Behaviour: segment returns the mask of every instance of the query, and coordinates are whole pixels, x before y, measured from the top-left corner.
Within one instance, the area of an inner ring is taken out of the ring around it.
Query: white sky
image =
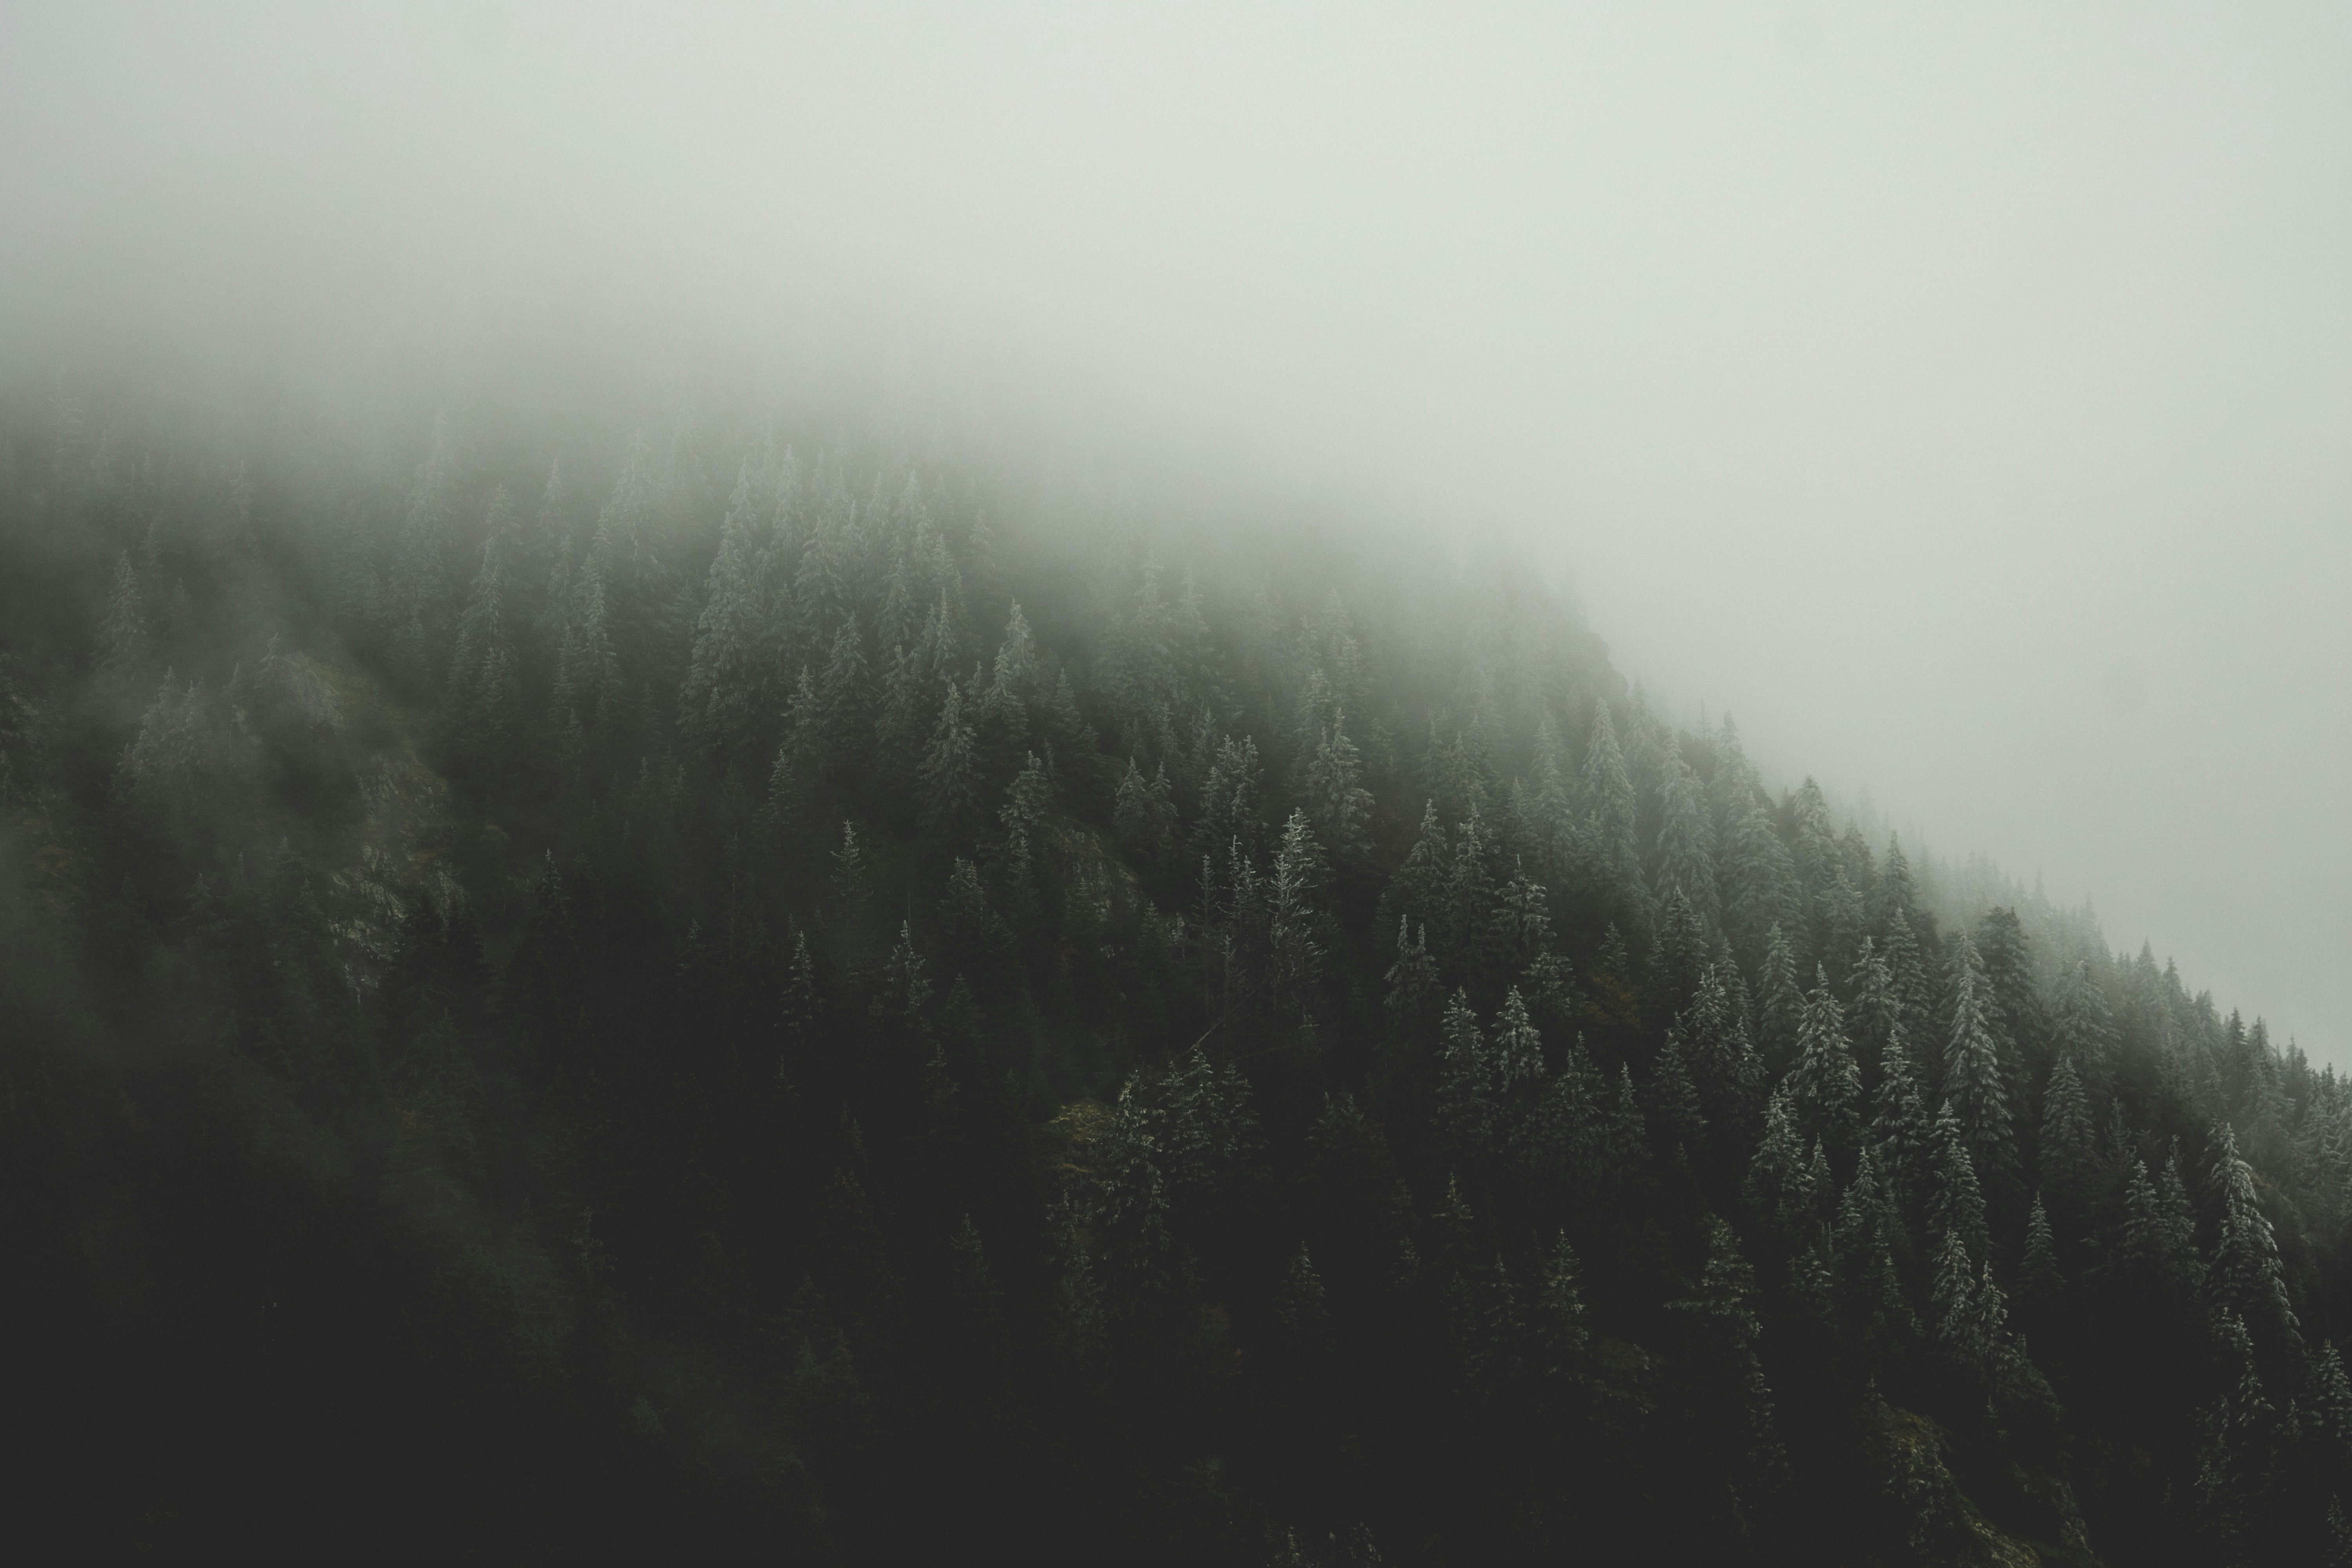
[[[493,321],[555,299],[617,313],[660,307],[863,341],[878,331],[911,363],[987,364],[1142,424],[1226,442],[1528,539],[1577,583],[1622,666],[1684,708],[1731,709],[1767,766],[1871,796],[1948,854],[1980,848],[2062,899],[2094,898],[2113,942],[2178,955],[2188,978],[2344,1065],[2352,1056],[2352,6],[2227,5],[1319,6],[1230,5],[753,6],[15,5],[0,9],[0,307],[12,327],[169,322],[300,336],[383,320]]]

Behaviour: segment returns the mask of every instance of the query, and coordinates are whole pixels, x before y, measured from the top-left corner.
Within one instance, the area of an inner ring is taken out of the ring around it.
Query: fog
[[[1731,711],[1774,783],[1811,773],[1949,857],[1982,851],[2063,902],[2095,901],[2112,943],[2178,956],[2188,979],[2341,1066],[2352,1061],[2352,840],[2344,814],[2352,713],[2352,13],[2338,5],[1618,6],[1427,11],[1341,6],[645,7],[471,5],[161,7],[15,5],[0,10],[0,348],[20,377],[152,340],[202,353],[352,355],[514,334],[710,332],[873,365],[940,395],[1139,433],[1364,494],[1447,528],[1500,530],[1574,585],[1620,666],[1677,712]]]

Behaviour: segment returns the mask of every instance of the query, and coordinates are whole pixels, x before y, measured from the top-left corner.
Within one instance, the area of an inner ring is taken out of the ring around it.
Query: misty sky
[[[1683,714],[1731,710],[1769,776],[1813,773],[1951,855],[1981,849],[2063,900],[2095,900],[2112,942],[2178,955],[2188,977],[2342,1066],[2352,1062],[2352,7],[2324,5],[1610,7],[1078,6],[604,7],[571,5],[70,6],[15,4],[0,10],[0,340],[27,354],[86,334],[198,331],[330,343],[593,311],[801,334],[1264,458],[1465,525],[1501,527],[1574,580],[1619,663]]]

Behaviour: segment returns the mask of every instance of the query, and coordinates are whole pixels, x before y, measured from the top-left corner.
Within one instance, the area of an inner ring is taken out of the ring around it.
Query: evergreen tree
[[[1980,1190],[1972,1157],[1948,1100],[1939,1111],[1934,1129],[1934,1170],[1928,1217],[1929,1230],[1941,1246],[1957,1237],[1970,1258],[1984,1258],[1990,1242]]]
[[[2216,1149],[2211,1183],[2223,1214],[2206,1283],[2214,1307],[2300,1346],[2299,1322],[2289,1300],[2271,1222],[2262,1212],[2251,1168],[2238,1152],[2234,1137],[2227,1123],[2217,1123],[2211,1133]]]
[[[2084,1192],[2095,1174],[2095,1146],[2087,1099],[2069,1056],[2061,1054],[2043,1093],[2043,1114],[2039,1147],[2038,1168],[2044,1183],[2060,1194],[2071,1196]]]
[[[1704,925],[1717,918],[1717,897],[1713,823],[1702,784],[1679,755],[1672,758],[1664,793],[1664,820],[1657,837],[1659,877],[1654,890],[1662,898],[1681,895]]]
[[[1540,1038],[1517,986],[1508,989],[1503,1007],[1497,1018],[1493,1054],[1494,1073],[1497,1093],[1507,1098],[1539,1089],[1545,1075]]]
[[[1806,1012],[1805,999],[1799,986],[1794,955],[1777,924],[1767,932],[1766,953],[1759,982],[1761,1006],[1759,1042],[1768,1067],[1775,1070],[1786,1068],[1797,1056]]]
[[[1801,1135],[1819,1136],[1841,1149],[1853,1148],[1859,1138],[1860,1077],[1845,1037],[1842,1008],[1829,990],[1825,973],[1817,973],[1817,986],[1805,1005],[1799,1034],[1798,1058],[1785,1079],[1790,1112]]]
[[[1492,1066],[1485,1037],[1465,993],[1459,990],[1445,1009],[1442,1024],[1443,1046],[1435,1113],[1436,1124],[1453,1150],[1467,1154],[1487,1147],[1494,1131],[1494,1091]]]
[[[1870,1142],[1891,1186],[1907,1213],[1916,1217],[1931,1185],[1936,1147],[1935,1131],[1909,1068],[1909,1057],[1897,1036],[1886,1052],[1870,1132]]]
[[[1658,1136],[1660,1152],[1671,1154],[1678,1146],[1695,1156],[1702,1150],[1706,1123],[1676,1035],[1670,1033],[1657,1058],[1651,1082],[1649,1123]]]
[[[1633,788],[1615,732],[1607,701],[1596,702],[1586,745],[1581,779],[1581,802],[1586,819],[1582,837],[1591,858],[1589,872],[1598,891],[1622,908],[1638,908],[1643,900],[1639,858],[1635,846],[1635,800]]]
[[[1347,861],[1360,858],[1369,848],[1368,828],[1372,805],[1371,794],[1361,785],[1362,768],[1359,751],[1344,731],[1344,713],[1335,711],[1328,728],[1319,731],[1307,776],[1309,808],[1316,829],[1335,857]]]
[[[2056,1255],[2054,1237],[2041,1195],[2037,1192],[2030,1213],[2021,1271],[2025,1299],[2041,1304],[2055,1301],[2063,1293],[2063,1282]]]
[[[1579,1281],[1581,1266],[1563,1229],[1544,1255],[1536,1304],[1534,1332],[1535,1366],[1539,1376],[1555,1379],[1574,1375],[1581,1364],[1591,1341],[1591,1331]]]
[[[958,835],[971,816],[977,787],[973,728],[963,717],[961,694],[956,683],[950,680],[919,773],[922,789],[922,817],[926,829],[950,837]]]
[[[1957,976],[1952,1024],[1945,1059],[1945,1094],[1971,1152],[1990,1168],[2003,1168],[2012,1162],[2014,1150],[2006,1090],[2001,1075],[1997,1044],[1986,1025],[1976,994],[1976,976],[1965,966]]]

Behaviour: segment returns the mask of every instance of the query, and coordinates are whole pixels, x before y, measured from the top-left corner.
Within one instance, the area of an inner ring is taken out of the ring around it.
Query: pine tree
[[[1973,1300],[1978,1277],[1976,1266],[1964,1237],[1955,1229],[1946,1234],[1937,1253],[1930,1294],[1938,1340],[1958,1353],[1965,1353],[1974,1314]]]
[[[1591,858],[1590,872],[1601,892],[1624,908],[1638,908],[1643,896],[1635,837],[1635,796],[1606,700],[1595,703],[1583,763],[1581,793],[1585,821],[1583,838]]]
[[[1458,1158],[1465,1158],[1488,1147],[1493,1134],[1494,1091],[1492,1068],[1485,1037],[1465,993],[1459,990],[1446,1006],[1442,1024],[1443,1046],[1435,1113],[1437,1126]]]
[[[1620,1079],[1614,1104],[1604,1123],[1606,1169],[1617,1181],[1628,1181],[1640,1173],[1648,1146],[1645,1127],[1629,1064],[1621,1064]]]
[[[1425,804],[1419,836],[1382,894],[1381,910],[1383,921],[1394,917],[1402,922],[1407,919],[1423,931],[1433,920],[1444,931],[1445,872],[1452,857],[1444,828],[1438,819],[1433,800]]]
[[[1934,1129],[1910,1070],[1908,1056],[1898,1035],[1886,1052],[1869,1141],[1892,1191],[1906,1212],[1916,1219],[1931,1187],[1936,1145]]]
[[[1580,1265],[1564,1230],[1560,1232],[1543,1258],[1537,1299],[1533,1338],[1537,1371],[1540,1376],[1555,1379],[1574,1375],[1580,1365],[1591,1341],[1591,1331],[1579,1281]]]
[[[2084,1192],[2095,1173],[2095,1157],[2088,1101],[2069,1055],[2061,1054],[2043,1093],[2043,1115],[2038,1152],[2038,1167],[2043,1182],[2053,1190],[2070,1198]]]
[[[2257,1324],[2300,1346],[2299,1321],[2291,1306],[2271,1224],[2261,1209],[2251,1168],[2238,1152],[2233,1133],[2227,1123],[2217,1123],[2212,1131],[2216,1150],[2212,1184],[2224,1213],[2206,1282],[2215,1310],[2235,1314],[2252,1326]]]
[[[1882,1179],[1874,1152],[1866,1146],[1858,1160],[1855,1178],[1841,1197],[1833,1234],[1834,1254],[1860,1305],[1876,1320],[1894,1325],[1908,1325],[1913,1321],[1895,1268],[1895,1253],[1905,1237],[1897,1202]]]
[[[119,552],[111,588],[109,595],[100,632],[104,652],[100,666],[109,680],[123,688],[146,679],[152,647],[145,589],[128,551]]]
[[[1330,1329],[1323,1284],[1303,1241],[1291,1259],[1275,1300],[1275,1315],[1292,1356],[1304,1360],[1318,1357],[1327,1347]]]
[[[1768,1068],[1778,1071],[1796,1058],[1806,1012],[1804,997],[1799,988],[1794,955],[1777,924],[1767,932],[1766,953],[1760,978],[1761,1007],[1759,1043]]]
[[[2145,1284],[2166,1279],[2171,1273],[2174,1262],[2156,1190],[2144,1160],[2134,1159],[2126,1186],[2122,1227],[2114,1250],[2116,1267],[2125,1279]]]
[[[1534,1161],[1573,1187],[1580,1189],[1595,1184],[1605,1173],[1609,1151],[1601,1079],[1580,1035],[1563,1055],[1559,1069],[1550,1077],[1528,1136],[1528,1149]]]
[[[1701,782],[1678,754],[1670,759],[1670,773],[1665,784],[1664,818],[1657,840],[1659,876],[1654,891],[1663,899],[1678,894],[1685,899],[1703,924],[1712,923],[1717,915],[1717,898],[1713,824]]]
[[[1406,918],[1401,913],[1397,938],[1398,958],[1383,976],[1390,988],[1383,1003],[1392,1021],[1400,1028],[1424,1016],[1425,1010],[1438,993],[1439,981],[1436,967],[1427,950],[1425,924],[1412,940],[1408,942]]]
[[[964,719],[959,685],[950,680],[919,773],[922,787],[922,819],[926,830],[950,837],[959,836],[971,816],[977,785],[973,727]]]
[[[1990,1167],[2004,1168],[2013,1161],[2014,1143],[1997,1045],[1985,1022],[1976,995],[1976,976],[1964,966],[1957,976],[1953,1019],[1946,1057],[1945,1095],[1972,1154]]]
[[[2056,1301],[2063,1293],[2063,1283],[2056,1255],[2054,1238],[2041,1196],[2037,1192],[2030,1213],[2021,1273],[2025,1299],[2043,1305]]]
[[[1493,848],[1490,836],[1475,805],[1456,836],[1444,891],[1447,959],[1476,974],[1488,973],[1498,903],[1491,863]]]
[[[1034,752],[1030,752],[1022,770],[1009,784],[998,816],[1005,834],[1005,866],[1010,885],[1025,897],[1033,893],[1035,856],[1043,846],[1051,801],[1051,790],[1044,766]]]
[[[1660,1153],[1672,1154],[1678,1147],[1695,1156],[1703,1149],[1706,1125],[1699,1099],[1685,1060],[1678,1035],[1671,1030],[1658,1055],[1652,1076],[1649,1121],[1658,1136]]]
[[[1755,1289],[1753,1270],[1740,1254],[1733,1229],[1721,1219],[1710,1216],[1706,1223],[1708,1255],[1696,1298],[1669,1303],[1674,1309],[1696,1314],[1713,1330],[1715,1354],[1723,1360],[1739,1394],[1736,1489],[1751,1503],[1768,1494],[1786,1471],[1787,1458],[1777,1432],[1771,1397],[1758,1349],[1762,1329],[1753,1307]]]
[[[1496,1091],[1503,1097],[1523,1097],[1539,1089],[1545,1075],[1540,1038],[1517,986],[1511,986],[1497,1018],[1493,1059]]]
[[[1806,1003],[1799,1033],[1798,1059],[1784,1079],[1792,1116],[1801,1133],[1823,1138],[1840,1149],[1851,1149],[1859,1142],[1861,1079],[1844,1034],[1843,1010],[1828,988],[1825,973],[1817,972],[1817,986]]]
[[[1286,825],[1276,857],[1270,891],[1267,933],[1271,974],[1276,992],[1294,1008],[1303,1007],[1305,994],[1318,977],[1324,948],[1319,936],[1325,922],[1315,901],[1328,874],[1303,809],[1295,810]]]
[[[982,700],[989,710],[1020,714],[1041,699],[1042,670],[1033,636],[1018,601],[1012,605],[1005,635],[992,665],[991,677]]]
[[[1800,1244],[1811,1226],[1820,1197],[1811,1185],[1811,1172],[1786,1085],[1773,1093],[1765,1111],[1765,1131],[1745,1178],[1741,1194],[1751,1212],[1769,1223],[1790,1246]]]
[[[1549,949],[1551,928],[1545,889],[1528,879],[1523,867],[1515,864],[1514,874],[1500,896],[1495,917],[1495,941],[1508,971],[1520,971]]]
[[[1144,856],[1156,855],[1171,845],[1176,814],[1163,763],[1150,783],[1147,784],[1134,758],[1130,758],[1115,796],[1114,827],[1131,854]]]
[[[1948,1100],[1939,1111],[1934,1129],[1934,1173],[1928,1220],[1930,1232],[1940,1243],[1958,1236],[1970,1257],[1983,1258],[1988,1250],[1989,1238],[1981,1194],[1973,1161]]]
[[[736,486],[721,524],[719,547],[708,574],[703,605],[696,623],[692,653],[681,699],[681,728],[698,744],[726,753],[748,742],[764,694],[756,656],[768,607],[761,586],[765,573],[764,541],[768,500],[747,457],[740,468]]]
[[[1847,985],[1854,998],[1852,1018],[1854,1043],[1864,1062],[1875,1064],[1883,1058],[1888,1039],[1903,1029],[1903,1009],[1889,966],[1875,950],[1873,937],[1864,936]]]
[[[1722,852],[1723,914],[1742,955],[1752,958],[1764,952],[1780,931],[1794,927],[1798,914],[1795,870],[1788,850],[1775,830],[1769,810],[1754,805],[1732,821]]]
[[[2195,1247],[2196,1218],[2188,1196],[2182,1172],[2179,1144],[2176,1139],[2158,1184],[2156,1213],[2167,1265],[2177,1278],[2192,1284],[2200,1284],[2205,1274]]]
[[[1334,856],[1343,860],[1360,859],[1369,849],[1367,832],[1373,803],[1371,794],[1361,785],[1362,769],[1359,751],[1344,731],[1344,714],[1335,710],[1329,726],[1320,731],[1307,774],[1307,795],[1313,824]]]

